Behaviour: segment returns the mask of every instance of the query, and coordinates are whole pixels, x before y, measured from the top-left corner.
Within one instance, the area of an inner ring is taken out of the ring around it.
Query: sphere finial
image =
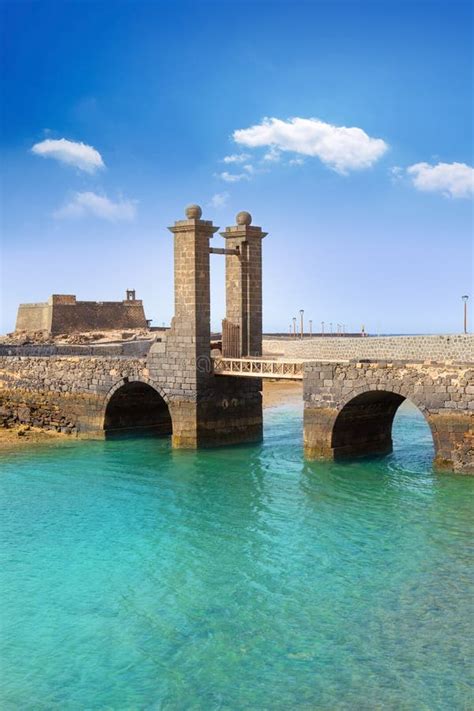
[[[202,210],[200,206],[196,204],[191,204],[186,207],[185,213],[187,218],[190,219],[200,219],[202,215]]]
[[[248,226],[250,225],[252,221],[252,217],[250,213],[246,211],[240,211],[236,216],[236,221],[237,225],[242,226]]]

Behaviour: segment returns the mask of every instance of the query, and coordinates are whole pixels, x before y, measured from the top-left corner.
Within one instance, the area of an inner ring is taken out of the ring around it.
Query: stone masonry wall
[[[128,380],[144,382],[152,386],[164,399],[169,407],[174,431],[195,436],[196,419],[198,423],[197,444],[202,445],[230,444],[242,441],[258,441],[262,436],[261,381],[214,376],[210,371],[206,373],[207,386],[200,388],[198,399],[194,382],[186,382],[189,363],[169,361],[170,368],[165,368],[166,362],[157,363],[145,358],[86,356],[1,356],[0,361],[0,426],[27,424],[46,429],[54,429],[82,437],[100,437],[104,435],[104,418],[108,398]],[[210,360],[199,365],[209,370]]]
[[[47,303],[33,303],[31,304],[21,304],[18,308],[16,324],[16,331],[22,331],[33,332],[44,331],[51,332],[52,306]]]
[[[401,360],[457,360],[465,362],[474,362],[474,334],[450,335],[390,336],[356,338],[346,337],[276,338],[264,337],[263,348],[265,355],[273,353],[289,358],[293,357],[314,360],[392,359]]]
[[[53,306],[51,330],[52,334],[68,333],[92,330],[98,330],[146,328],[146,321],[142,301],[106,302],[78,302],[72,305],[66,305],[58,304]]]
[[[84,436],[102,431],[105,405],[107,393],[119,382],[126,378],[147,380],[148,374],[145,359],[89,357],[59,357],[4,357],[0,358],[0,425],[29,424],[47,429],[56,429]]]
[[[18,310],[16,326],[16,331],[34,332],[39,331],[47,331],[54,335],[64,333],[71,333],[83,331],[140,328],[146,328],[146,320],[142,300],[111,302],[74,301],[70,303],[57,302],[57,297],[52,297],[56,299],[53,303],[21,304]]]

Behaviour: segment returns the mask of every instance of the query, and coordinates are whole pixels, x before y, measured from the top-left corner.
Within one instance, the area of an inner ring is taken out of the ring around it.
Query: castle
[[[19,304],[15,331],[31,333],[41,331],[51,335],[75,333],[85,331],[95,331],[117,329],[129,329],[146,328],[147,326],[142,300],[136,299],[134,290],[126,290],[126,297],[123,301],[111,302],[77,301],[75,295],[55,294],[49,297],[47,302],[39,303]]]

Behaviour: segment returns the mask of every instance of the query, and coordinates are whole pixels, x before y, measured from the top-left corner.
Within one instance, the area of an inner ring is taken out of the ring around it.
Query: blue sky
[[[168,323],[173,313],[172,236],[165,228],[182,217],[185,205],[195,201],[203,207],[203,217],[225,228],[240,210],[248,210],[269,235],[264,242],[264,327],[284,331],[301,307],[317,329],[322,320],[357,330],[364,324],[369,332],[458,332],[462,326],[461,294],[470,293],[474,310],[472,224],[472,5],[460,2],[297,2],[170,2],[3,2],[2,151],[3,155],[1,331],[13,330],[18,302],[44,301],[50,293],[75,293],[80,299],[119,300],[128,288],[135,288],[155,326]],[[212,255],[213,327],[217,328],[224,312],[223,259]],[[218,235],[213,246],[223,246]]]

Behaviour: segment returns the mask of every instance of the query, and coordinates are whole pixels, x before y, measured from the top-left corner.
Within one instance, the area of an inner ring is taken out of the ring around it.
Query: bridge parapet
[[[263,343],[264,354],[268,357],[273,353],[285,358],[303,358],[307,360],[358,360],[362,359],[411,360],[422,361],[426,360],[474,362],[474,334],[415,335],[367,337],[333,336],[327,334],[323,337],[319,336],[302,338],[264,336]]]
[[[263,378],[278,379],[303,380],[304,367],[305,363],[303,360],[284,360],[256,358],[213,358],[213,370],[216,375],[239,377]]]

